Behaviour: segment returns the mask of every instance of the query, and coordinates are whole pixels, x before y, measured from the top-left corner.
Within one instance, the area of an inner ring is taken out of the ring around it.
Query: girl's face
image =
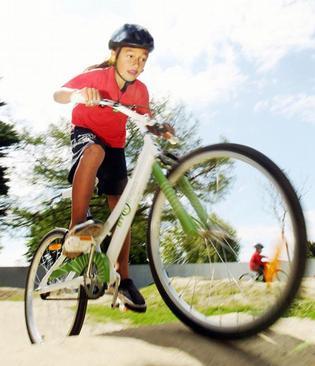
[[[116,62],[116,66],[118,71],[121,75],[126,81],[131,82],[135,80],[140,74],[143,70],[146,62],[148,58],[148,50],[140,48],[122,47],[118,55]]]

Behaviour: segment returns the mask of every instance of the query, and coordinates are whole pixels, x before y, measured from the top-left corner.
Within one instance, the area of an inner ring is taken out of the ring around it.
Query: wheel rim
[[[33,343],[40,343],[44,341],[58,339],[65,336],[77,333],[76,327],[78,327],[78,316],[84,316],[85,310],[86,300],[78,288],[74,289],[61,289],[40,295],[37,287],[56,259],[60,256],[61,252],[60,246],[64,235],[64,231],[56,231],[49,234],[44,238],[35,254],[29,270],[25,296],[25,312],[27,328],[30,338]],[[61,282],[61,278],[53,281],[48,281],[48,284]],[[79,314],[79,308],[82,313],[84,314]]]
[[[156,198],[151,216],[150,237],[151,246],[149,252],[160,292],[174,312],[185,322],[198,330],[216,335],[240,336],[252,333],[264,328],[273,322],[295,294],[303,269],[304,257],[298,244],[305,239],[305,230],[299,226],[304,223],[303,216],[296,213],[296,197],[290,191],[288,195],[282,190],[287,188],[287,182],[280,171],[280,177],[276,181],[267,169],[253,159],[252,154],[244,155],[234,149],[216,151],[209,149],[189,157],[173,171],[169,178],[174,184],[185,173],[191,177],[200,176],[200,188],[206,183],[201,174],[203,169],[196,169],[200,163],[213,164],[212,171],[207,173],[211,183],[208,193],[212,195],[210,204],[206,204],[216,216],[218,229],[228,232],[235,231],[233,236],[229,233],[229,239],[233,238],[240,244],[240,251],[234,250],[231,243],[224,239],[225,250],[210,238],[204,248],[213,252],[205,259],[205,250],[199,250],[185,243],[185,236],[180,232],[181,226],[173,216],[162,192]],[[273,274],[267,283],[255,282],[255,291],[252,283],[247,287],[239,281],[240,275],[248,270],[249,255],[254,243],[266,241],[265,250],[278,263],[274,264],[286,273],[279,282]],[[270,230],[261,237],[253,235],[255,228],[260,226]],[[213,192],[214,184],[222,179],[222,188],[217,188],[217,198]],[[182,197],[180,202],[192,213],[191,204]],[[269,203],[263,208],[259,206],[268,195]],[[260,198],[254,188],[263,193],[264,199]],[[275,255],[276,248],[280,246],[280,256]],[[228,260],[224,260],[224,252],[228,252]],[[200,189],[199,197],[206,193]],[[243,225],[246,218],[247,233]],[[238,211],[233,207],[238,202]],[[264,299],[263,304],[256,299]],[[181,240],[174,239],[177,235]],[[274,166],[268,163],[274,171]],[[229,184],[227,176],[231,179]]]

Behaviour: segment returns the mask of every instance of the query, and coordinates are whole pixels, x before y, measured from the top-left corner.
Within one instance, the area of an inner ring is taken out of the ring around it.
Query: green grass
[[[202,310],[203,313],[208,316],[221,315],[238,312],[239,313],[248,313],[246,314],[256,315],[258,311],[256,308],[247,305],[243,305],[240,304],[233,306],[217,306],[209,307],[206,309]]]
[[[115,310],[111,309],[109,305],[93,305],[91,302],[88,308],[88,315],[90,320],[94,322],[114,322],[123,324],[136,326],[145,325],[155,325],[169,323],[178,321],[168,308],[163,301],[154,284],[141,290],[147,302],[148,308],[146,314],[139,314],[129,311],[122,313],[116,309]],[[315,320],[315,301],[312,299],[301,297],[296,299],[289,309],[285,312],[284,317],[293,317],[307,318]],[[204,309],[199,308],[206,316],[225,314],[236,312],[251,314],[256,314],[258,309],[251,306],[234,303],[221,306],[211,306]]]
[[[8,288],[1,288],[0,286],[0,301],[24,301],[24,290],[20,289]]]
[[[88,306],[87,314],[90,320],[94,322],[115,322],[123,324],[133,325],[137,326],[142,325],[153,325],[169,323],[178,321],[168,308],[163,301],[156,288],[155,285],[151,285],[141,290],[141,291],[147,302],[147,311],[143,314],[130,311],[123,313],[116,309],[111,309],[110,305],[104,305],[92,304]]]
[[[123,324],[136,326],[145,325],[155,325],[169,323],[178,321],[165,304],[158,292],[154,284],[141,290],[147,302],[148,308],[146,313],[140,314],[129,311],[123,313],[116,309],[111,309],[110,304],[106,305],[93,304],[93,300],[89,302],[88,311],[88,317],[93,322],[114,322]],[[315,300],[300,295],[293,303],[289,309],[285,312],[284,317],[297,317],[315,320]],[[223,306],[212,306],[205,309],[201,309],[207,316],[225,314],[235,312],[244,312],[253,314],[256,311],[250,306],[234,303]],[[24,301],[23,290],[20,289],[0,288],[0,301]],[[228,289],[225,289],[228,294]]]
[[[296,298],[290,308],[285,312],[284,317],[293,317],[308,318],[314,320],[315,320],[315,301],[312,299],[298,297],[300,298]]]
[[[165,304],[157,290],[154,284],[152,285],[141,290],[141,291],[147,302],[147,312],[144,314],[140,314],[130,311],[123,313],[116,309],[111,309],[110,305],[98,304],[90,303],[87,312],[89,320],[93,322],[113,322],[122,324],[135,326],[146,325],[153,325],[164,324],[179,321],[171,312]],[[209,306],[205,309],[200,309],[204,314],[209,316],[213,315],[226,314],[234,312],[244,312],[253,314],[258,310],[246,305],[236,304],[231,306],[232,305],[222,306]]]
[[[285,317],[293,317],[306,318],[310,319],[315,320],[315,303],[314,299],[304,298],[299,297],[295,299],[293,303],[290,307],[282,316]],[[259,309],[252,306],[248,306],[240,304],[234,304],[234,306],[228,305],[230,306],[221,306],[211,307],[203,310],[204,313],[209,316],[213,315],[226,314],[236,312],[242,313],[243,312],[249,314],[256,315],[259,313]]]
[[[22,294],[16,294],[12,295],[8,298],[7,297],[6,301],[24,301],[24,295]]]

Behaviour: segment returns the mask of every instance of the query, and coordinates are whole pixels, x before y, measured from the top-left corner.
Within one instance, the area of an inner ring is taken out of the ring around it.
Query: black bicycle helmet
[[[126,46],[141,48],[147,49],[150,53],[154,48],[154,42],[153,38],[146,28],[136,24],[124,24],[123,26],[114,32],[109,42],[109,49],[116,50],[114,49],[120,48]]]
[[[265,247],[260,243],[258,243],[253,246],[257,249],[259,248],[262,249]]]

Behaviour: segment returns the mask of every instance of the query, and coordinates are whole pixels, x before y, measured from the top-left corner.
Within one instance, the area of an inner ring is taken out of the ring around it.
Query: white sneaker
[[[70,258],[74,258],[81,254],[86,253],[90,250],[91,246],[94,242],[94,237],[99,235],[102,227],[102,223],[98,223],[93,220],[89,220],[81,224],[74,226],[67,234],[64,242],[63,249],[63,254]]]

